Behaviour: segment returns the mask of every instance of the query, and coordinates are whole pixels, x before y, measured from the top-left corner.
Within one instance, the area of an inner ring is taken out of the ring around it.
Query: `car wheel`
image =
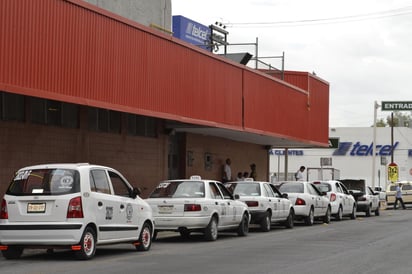
[[[249,218],[247,213],[245,213],[242,218],[242,220],[240,224],[239,225],[237,232],[239,236],[246,236],[248,234],[249,230]]]
[[[9,259],[16,259],[20,258],[22,254],[24,249],[21,247],[8,246],[8,249],[6,250],[2,250],[2,254],[4,258]]]
[[[314,221],[314,211],[312,207],[309,212],[309,215],[305,217],[304,222],[306,225],[311,226],[313,225]]]
[[[75,254],[78,259],[85,260],[91,259],[95,254],[96,250],[96,235],[95,231],[91,227],[87,227],[83,233],[83,234],[80,241],[80,250],[75,252]]]
[[[335,216],[335,218],[337,221],[341,221],[343,217],[343,211],[341,206],[339,206],[338,212]]]
[[[261,231],[266,232],[270,231],[271,227],[271,214],[270,212],[266,212],[265,215],[260,224],[261,230]]]
[[[180,228],[182,229],[179,229],[179,232],[182,238],[187,239],[190,237],[190,233],[191,233],[188,229],[184,228]]]
[[[331,211],[330,207],[328,207],[325,215],[323,219],[324,223],[325,223],[329,224],[331,219]]]
[[[290,209],[290,210],[289,214],[285,223],[285,227],[290,229],[294,227],[294,213],[293,209]]]
[[[375,216],[379,216],[380,214],[380,206],[378,203],[378,206],[375,211],[374,214],[375,212]]]
[[[371,215],[371,207],[368,205],[365,212],[366,213],[366,217],[370,217]]]
[[[354,205],[353,208],[352,212],[350,216],[350,218],[353,219],[351,220],[356,219],[356,205]]]
[[[152,228],[150,224],[146,223],[145,223],[142,228],[139,239],[139,245],[135,246],[138,251],[147,251],[150,249],[152,241]]]
[[[205,230],[205,239],[208,241],[213,241],[217,240],[218,234],[218,222],[216,217],[212,217],[208,225]]]

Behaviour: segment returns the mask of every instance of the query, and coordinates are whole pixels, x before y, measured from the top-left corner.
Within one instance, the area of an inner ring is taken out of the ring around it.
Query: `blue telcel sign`
[[[204,49],[208,49],[208,46],[210,38],[210,34],[211,32],[209,27],[189,19],[180,15],[176,15],[178,16],[173,16],[173,36],[180,39],[192,44],[200,47]]]

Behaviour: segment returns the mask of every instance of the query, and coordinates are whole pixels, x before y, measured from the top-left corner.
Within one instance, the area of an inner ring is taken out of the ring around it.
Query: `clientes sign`
[[[339,146],[333,153],[334,156],[342,156],[346,155],[355,156],[372,156],[373,150],[373,143],[368,144],[363,144],[359,141],[355,143],[349,142],[339,142]],[[376,155],[381,156],[390,156],[394,150],[395,150],[399,143],[400,142],[396,142],[393,146],[392,148],[392,145],[376,145],[375,152],[376,150]]]

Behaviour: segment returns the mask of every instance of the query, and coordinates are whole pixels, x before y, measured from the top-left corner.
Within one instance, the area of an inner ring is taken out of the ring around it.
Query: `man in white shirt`
[[[304,179],[303,172],[305,171],[305,167],[303,166],[302,165],[296,173],[295,172],[295,177],[296,181],[303,181]]]
[[[230,181],[232,181],[231,169],[230,164],[231,166],[231,162],[230,158],[227,158],[226,160],[226,164],[224,166],[223,179],[223,183]]]

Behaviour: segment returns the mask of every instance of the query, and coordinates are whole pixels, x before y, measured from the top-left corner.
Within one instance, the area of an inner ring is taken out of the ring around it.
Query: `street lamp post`
[[[373,139],[372,158],[372,186],[373,190],[375,186],[375,178],[376,160],[376,132],[377,114],[377,110],[380,106],[377,102],[376,100],[374,103],[374,115],[373,134]]]

